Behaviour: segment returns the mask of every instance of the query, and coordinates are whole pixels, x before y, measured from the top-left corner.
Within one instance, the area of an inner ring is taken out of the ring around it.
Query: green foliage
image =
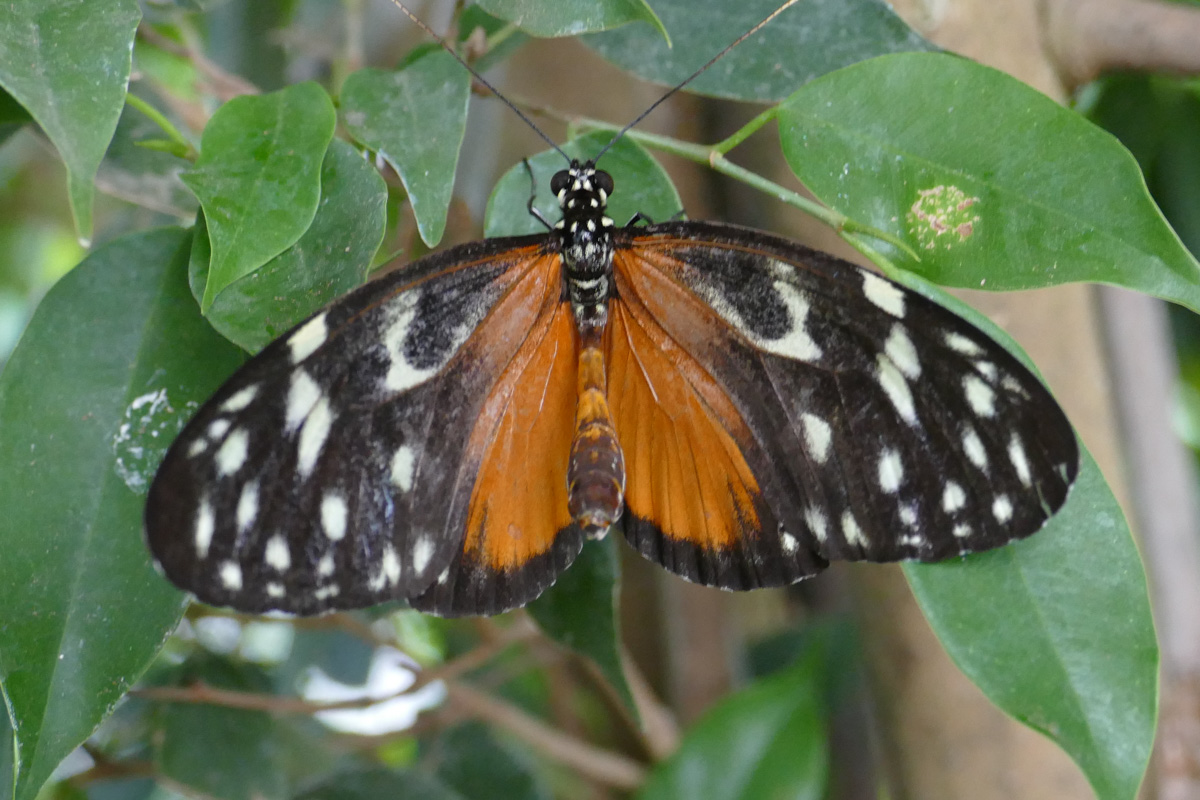
[[[82,236],[91,231],[93,181],[132,204],[99,219],[105,241],[46,295],[0,377],[0,681],[9,718],[0,733],[0,798],[32,799],[58,763],[87,739],[94,756],[141,768],[108,784],[71,782],[70,793],[161,798],[183,788],[229,798],[568,796],[577,783],[515,738],[475,725],[347,747],[307,714],[265,714],[274,695],[295,695],[313,662],[349,682],[369,675],[375,646],[402,638],[382,623],[394,608],[348,615],[325,631],[301,627],[275,663],[247,665],[246,628],[231,652],[219,657],[195,638],[172,637],[159,664],[145,673],[180,618],[182,597],[153,572],[140,538],[141,502],[157,461],[184,419],[242,360],[237,347],[255,351],[309,312],[360,283],[401,226],[396,197],[404,195],[426,244],[443,238],[467,119],[469,77],[445,53],[429,51],[394,68],[349,73],[335,98],[328,87],[307,81],[267,94],[226,98],[201,129],[185,125],[203,105],[179,86],[181,74],[212,82],[201,63],[174,53],[205,42],[206,15],[242,5],[192,0],[155,4],[154,25],[133,51],[138,4],[22,1],[6,4],[0,36],[0,143],[32,119],[68,165],[68,201]],[[1086,280],[1119,284],[1200,309],[1200,270],[1151,202],[1133,160],[1112,138],[1025,86],[972,62],[936,53],[877,0],[808,0],[790,9],[695,82],[698,92],[739,100],[786,100],[777,111],[782,149],[796,175],[837,213],[890,234],[918,255],[878,242],[895,264],[943,285],[1010,289]],[[952,563],[906,569],[933,629],[965,673],[1008,713],[1053,738],[1075,759],[1103,800],[1133,798],[1146,763],[1155,725],[1157,654],[1140,559],[1113,496],[1088,456],[1068,505],[1043,533],[1012,547]],[[528,669],[531,655],[549,650],[595,661],[607,685],[571,682],[573,707],[591,738],[613,748],[637,712],[621,666],[616,594],[620,576],[611,543],[588,546],[576,565],[528,611],[546,634],[533,649],[523,622],[432,622],[421,652],[446,655],[449,680],[465,680],[462,665],[489,670],[478,683],[507,698],[506,720],[549,717],[565,673]],[[825,686],[841,667],[807,654],[728,698],[685,733],[676,755],[647,769],[637,797],[821,797],[828,779]],[[496,38],[482,64],[533,36],[589,32],[588,46],[648,81],[679,81],[772,8],[772,1],[606,0],[542,3],[482,1],[465,12]],[[601,164],[617,181],[610,214],[621,225],[638,213],[662,221],[683,212],[678,193],[643,143],[673,147],[632,133],[614,145]],[[506,171],[489,199],[484,229],[489,236],[541,231],[527,212],[530,172],[519,163]],[[136,699],[96,731],[131,685],[188,692],[194,680],[264,702],[254,709]],[[547,181],[563,160],[548,150],[530,157],[536,208],[553,220]],[[123,106],[132,50],[155,80],[135,87],[162,119]],[[998,329],[917,276],[902,279],[1008,341]],[[590,132],[561,146],[569,156],[587,159],[610,141],[611,132]],[[391,198],[375,165],[384,161],[400,176]],[[280,16],[316,12],[301,3],[279,5]],[[161,227],[163,212],[191,228]]]

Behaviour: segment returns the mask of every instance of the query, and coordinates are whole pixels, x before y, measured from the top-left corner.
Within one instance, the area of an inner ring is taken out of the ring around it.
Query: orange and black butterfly
[[[250,611],[313,614],[403,599],[417,609],[444,615],[495,613],[525,604],[547,588],[578,554],[585,539],[617,528],[640,553],[687,580],[733,590],[784,585],[814,575],[832,560],[930,561],[993,548],[1034,533],[1062,506],[1077,473],[1079,456],[1073,428],[1041,382],[1002,347],[972,325],[920,295],[854,264],[761,231],[708,222],[615,225],[605,212],[613,179],[591,162],[572,162],[550,182],[562,216],[548,233],[475,242],[432,255],[350,293],[290,330],[248,362],[201,408],[170,449],[151,487],[144,518],[150,548],[167,577],[205,602]]]

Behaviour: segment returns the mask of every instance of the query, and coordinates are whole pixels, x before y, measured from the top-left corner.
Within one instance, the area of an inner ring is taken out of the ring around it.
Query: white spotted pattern
[[[895,323],[885,344],[885,353],[895,366],[910,380],[916,380],[921,375],[921,367],[918,355],[915,347],[903,325]]]
[[[801,420],[804,431],[806,444],[810,454],[819,464],[824,464],[828,458],[832,442],[832,429],[825,420],[811,413],[805,413],[801,415]]]
[[[970,339],[960,334],[951,332],[946,334],[944,338],[946,345],[960,354],[972,357],[982,355],[984,351],[982,348]]]
[[[914,526],[917,522],[917,512],[915,506],[912,504],[906,504],[900,507],[899,514],[901,521],[908,526]]]
[[[1029,462],[1023,445],[1018,435],[1014,433],[1011,438],[1007,449],[1009,458],[1023,486],[1028,487],[1032,486],[1032,477]]]
[[[259,504],[259,490],[257,481],[250,481],[244,485],[238,501],[236,512],[236,521],[238,532],[243,535],[249,530],[257,517]]]
[[[321,389],[306,371],[298,369],[293,373],[289,388],[285,417],[285,432],[290,433],[295,431],[307,418],[314,406],[323,395]]]
[[[286,594],[284,586],[277,582],[271,582],[266,583],[266,592],[268,596],[277,599],[283,598]]]
[[[322,396],[313,407],[306,420],[300,434],[297,449],[297,468],[302,479],[308,478],[315,466],[333,423],[333,416],[328,399]]]
[[[290,550],[283,536],[276,534],[268,540],[264,553],[264,560],[267,565],[278,572],[285,572],[290,568],[291,564]]]
[[[806,328],[810,305],[808,299],[792,284],[781,280],[774,283],[774,287],[788,309],[791,327],[786,335],[778,339],[764,339],[757,337],[756,342],[762,349],[793,359],[809,363],[817,361],[822,355],[822,350],[811,337]]]
[[[327,553],[319,560],[317,567],[317,573],[319,577],[329,577],[335,572],[335,561],[332,553]]]
[[[210,547],[215,530],[215,511],[207,498],[202,498],[197,509],[194,537],[194,543],[198,558],[202,559],[206,558]]]
[[[257,385],[253,384],[240,390],[228,398],[220,407],[221,411],[227,413],[235,413],[245,409],[254,399],[257,395],[259,390]]]
[[[219,571],[219,575],[222,585],[227,589],[231,591],[239,591],[242,587],[242,574],[241,569],[236,562],[226,561],[221,564]]]
[[[828,523],[825,514],[819,509],[815,507],[810,507],[805,512],[805,521],[818,542],[823,543],[827,540],[828,532]]]
[[[898,491],[904,477],[904,469],[899,453],[891,449],[885,449],[880,457],[878,465],[878,478],[880,486],[885,492],[894,494]]]
[[[245,429],[240,428],[232,430],[214,456],[218,475],[224,477],[232,475],[243,467],[247,459],[249,439],[249,434]]]
[[[899,288],[873,273],[863,271],[863,290],[868,300],[886,312],[897,318],[902,318],[905,314],[904,296]]]
[[[989,418],[995,416],[996,412],[994,391],[985,382],[975,375],[967,375],[962,382],[964,392],[969,405],[977,415]]]
[[[413,367],[407,360],[404,353],[404,345],[410,328],[416,316],[418,293],[414,292],[411,301],[403,304],[395,312],[384,336],[384,341],[390,360],[388,370],[384,380],[384,386],[387,391],[397,393],[403,392],[426,381],[436,372],[435,368],[424,369]]]
[[[868,543],[857,521],[851,512],[848,510],[843,513],[841,520],[842,533],[848,544],[856,547],[865,548]]]
[[[877,358],[877,365],[876,378],[880,385],[902,419],[907,423],[914,426],[918,423],[914,402],[910,388],[903,375],[885,354],[880,354]]]
[[[417,575],[421,575],[425,570],[429,563],[434,551],[433,542],[428,536],[421,536],[417,541],[413,548],[412,556],[413,570]]]
[[[395,585],[399,582],[401,575],[401,564],[398,556],[394,548],[390,545],[385,547],[381,563],[381,574],[386,580],[389,585]]]
[[[789,533],[785,531],[781,535],[781,543],[783,552],[787,555],[792,555],[798,550],[799,544],[797,539]]]
[[[964,538],[970,536],[972,531],[971,527],[968,525],[960,523],[960,524],[955,525],[952,531],[953,535],[958,538]]]
[[[992,511],[997,521],[1002,524],[1009,522],[1012,518],[1014,509],[1012,503],[1006,495],[998,495],[993,502]]]
[[[320,509],[321,523],[326,536],[333,541],[339,541],[345,537],[348,519],[348,511],[345,499],[339,494],[330,492],[323,497]]]
[[[963,508],[966,503],[966,495],[962,487],[956,483],[951,481],[946,484],[943,494],[942,506],[944,511],[951,514],[955,513]]]
[[[988,460],[985,448],[978,435],[973,428],[967,427],[963,435],[963,441],[964,451],[969,461],[974,465],[981,470],[986,470],[988,465]]]
[[[396,451],[391,462],[390,475],[392,484],[405,493],[411,491],[413,483],[415,464],[415,453],[411,446],[401,445]]]
[[[326,313],[321,313],[311,319],[294,332],[288,339],[293,364],[301,362],[313,353],[326,341],[328,334],[326,323]]]

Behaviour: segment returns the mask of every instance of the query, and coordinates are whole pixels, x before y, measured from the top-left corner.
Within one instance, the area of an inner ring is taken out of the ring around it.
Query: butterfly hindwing
[[[151,488],[145,513],[149,546],[168,578],[206,602],[251,611],[277,610],[306,614],[367,605],[423,592],[451,565],[461,548],[469,494],[459,490],[472,479],[465,470],[472,428],[494,382],[532,325],[537,305],[523,315],[507,308],[499,327],[511,335],[488,339],[484,354],[475,333],[514,290],[547,263],[536,238],[485,241],[445,251],[353,292],[297,326],[250,360],[192,419],[169,450]]]
[[[636,297],[668,334],[732,400],[738,418],[726,422],[760,485],[762,501],[770,510],[735,548],[708,547],[666,533],[662,518],[640,516],[632,501],[626,535],[648,556],[659,548],[697,547],[680,575],[731,589],[785,583],[818,570],[826,559],[886,561],[909,559],[931,560],[991,548],[1034,533],[1063,502],[1079,465],[1077,446],[1069,424],[1042,384],[1008,352],[965,321],[919,295],[845,261],[760,232],[710,223],[682,222],[629,230],[618,243],[618,297]],[[780,569],[771,564],[782,552],[791,566]],[[667,298],[682,291],[703,303]],[[641,480],[630,466],[631,485]]]

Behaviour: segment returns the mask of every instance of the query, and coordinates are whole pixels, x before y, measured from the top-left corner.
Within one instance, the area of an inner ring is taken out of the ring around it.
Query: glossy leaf
[[[824,718],[820,698],[819,658],[810,657],[783,672],[761,680],[721,701],[688,730],[676,752],[656,768],[636,796],[637,800],[689,800],[702,797],[706,800],[759,800],[763,798],[787,797],[796,800],[818,800],[825,795],[828,766]]]
[[[529,612],[549,637],[593,661],[622,698],[629,710],[636,716],[637,711],[624,675],[618,650],[620,639],[617,616],[618,610],[619,569],[613,541],[587,542],[573,565],[561,575],[553,586],[528,605]]]
[[[649,24],[640,26],[651,32],[660,42],[667,41],[667,31],[645,0],[556,0],[552,4],[535,0],[479,0],[478,5],[494,16],[512,22],[527,33],[540,37],[560,37],[604,30],[639,21]]]
[[[615,187],[607,212],[617,225],[625,225],[639,212],[656,222],[674,218],[682,212],[682,202],[665,172],[649,153],[628,139],[621,139],[603,157],[599,166],[613,176]],[[485,222],[485,235],[489,237],[547,232],[547,227],[528,212],[527,205],[532,189],[536,188],[535,208],[552,224],[561,218],[561,212],[549,186],[552,175],[568,166],[561,155],[554,151],[543,151],[528,160],[533,172],[533,180],[523,164],[514,165],[498,182],[489,199]],[[564,144],[562,148],[568,156],[585,161],[595,156],[611,139],[611,133],[594,132]]]
[[[434,778],[414,770],[394,771],[381,768],[373,768],[336,774],[296,795],[294,800],[378,800],[382,798],[402,798],[406,800],[464,800],[460,795]]]
[[[179,784],[223,800],[282,800],[287,789],[282,772],[281,750],[274,719],[269,713],[194,703],[167,703],[158,710],[151,739],[155,743],[157,768],[162,774]],[[256,668],[246,665],[235,665],[212,657],[202,656],[182,666],[173,684],[184,685],[200,682],[217,688],[245,692],[270,693],[270,681]]]
[[[341,111],[347,127],[354,138],[378,154],[400,175],[408,194],[422,239],[429,246],[437,245],[443,235],[453,187],[453,179],[465,130],[471,75],[448,53],[437,49],[394,71],[371,69],[358,70],[347,78],[340,97]]]
[[[687,87],[687,91],[732,99],[769,101],[780,100],[810,80],[845,66],[887,53],[937,49],[916,33],[883,0],[803,0],[779,15],[753,37],[732,49]],[[617,65],[645,79],[672,86],[679,83],[781,5],[779,0],[742,0],[733,4],[722,0],[655,0],[654,4],[672,38],[671,48],[644,26],[632,26],[584,38],[586,44]]]
[[[374,254],[383,238],[385,224],[386,186],[376,170],[345,142],[334,141],[327,152],[321,174],[321,198],[315,218],[299,240],[260,268],[228,285],[214,300],[207,313],[208,320],[224,336],[250,352],[256,352],[286,330],[337,297],[364,283]],[[208,282],[210,252],[204,218],[198,221],[189,272],[193,294],[199,298]]]
[[[267,95],[235,97],[220,108],[206,126],[196,167],[181,176],[198,198],[206,216],[211,247],[211,264],[201,306],[206,313],[218,294],[230,284],[254,271],[297,241],[313,220],[320,196],[320,170],[336,124],[336,115],[327,93],[315,83],[303,83]]]
[[[490,729],[479,723],[469,723],[443,731],[424,753],[424,761],[431,762],[440,781],[455,791],[462,800],[491,800],[496,797],[508,800],[550,800],[551,794],[548,788],[538,776],[533,759],[515,749],[494,735]]]
[[[27,109],[62,156],[68,170],[69,198],[80,238],[90,239],[92,232],[93,179],[116,126],[122,109],[131,69],[131,47],[140,15],[137,0],[108,0],[104,2],[78,2],[74,0],[13,0],[4,4],[0,19],[0,84]]]
[[[990,68],[950,55],[904,54],[881,58],[831,74],[797,91],[781,108],[779,119],[784,152],[793,171],[820,199],[857,221],[891,232],[909,243],[922,258],[913,268],[931,281],[948,286],[1008,290],[1087,280],[1122,285],[1200,310],[1200,265],[1182,246],[1149,197],[1137,163],[1113,137],[1019,81]]]
[[[31,799],[57,763],[89,735],[154,656],[182,611],[181,595],[153,571],[140,534],[144,491],[163,451],[192,410],[241,359],[200,317],[184,281],[189,237],[175,228],[127,236],[98,250],[66,276],[44,298],[0,379],[0,526],[0,608],[7,610],[0,631],[0,677],[15,726],[18,751],[17,800]]]
[[[904,565],[913,591],[943,645],[966,675],[1008,714],[1055,740],[1083,770],[1101,800],[1125,800],[1135,797],[1150,755],[1156,724],[1158,654],[1145,579],[1138,553],[1117,503],[1088,454],[1066,506],[1036,536],[999,550],[968,557],[960,564]]]

